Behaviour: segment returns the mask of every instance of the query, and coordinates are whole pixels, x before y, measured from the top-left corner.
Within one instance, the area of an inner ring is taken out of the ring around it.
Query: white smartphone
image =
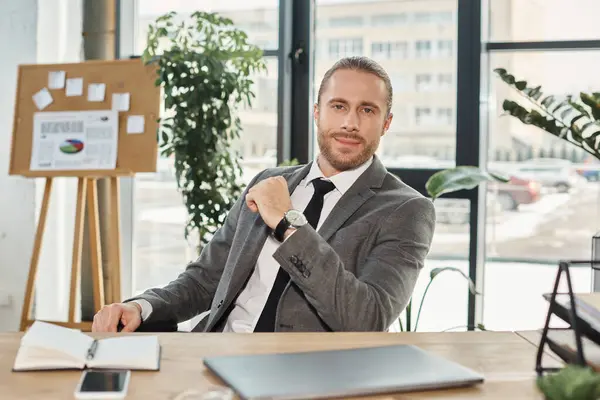
[[[126,395],[130,379],[131,371],[127,370],[85,370],[83,373],[75,391],[75,398],[84,400],[87,399],[124,399]]]

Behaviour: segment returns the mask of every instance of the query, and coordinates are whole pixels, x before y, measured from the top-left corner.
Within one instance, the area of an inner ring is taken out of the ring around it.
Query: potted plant
[[[145,62],[157,64],[156,85],[162,86],[164,97],[164,114],[160,121],[159,144],[162,157],[173,157],[176,181],[189,215],[185,230],[186,240],[192,231],[197,232],[201,245],[207,243],[223,222],[227,212],[242,192],[240,157],[232,151],[232,142],[240,136],[242,128],[238,112],[242,106],[250,107],[253,97],[253,76],[267,69],[260,49],[249,43],[247,35],[234,27],[233,22],[214,13],[195,12],[188,18],[182,19],[172,12],[158,18],[149,28],[146,48],[142,57]]]

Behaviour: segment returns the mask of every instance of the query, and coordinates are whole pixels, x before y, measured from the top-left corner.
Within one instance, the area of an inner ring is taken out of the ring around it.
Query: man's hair
[[[383,80],[387,91],[387,113],[389,114],[392,107],[393,93],[391,81],[388,74],[382,66],[370,58],[362,56],[355,56],[351,57],[345,57],[336,62],[325,74],[321,82],[318,93],[317,104],[320,104],[320,100],[323,92],[332,75],[339,70],[348,70],[359,71],[372,74]]]

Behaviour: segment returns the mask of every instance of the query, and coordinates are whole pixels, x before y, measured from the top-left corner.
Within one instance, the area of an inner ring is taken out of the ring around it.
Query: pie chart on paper
[[[66,140],[60,144],[60,151],[66,154],[74,154],[78,153],[82,151],[84,147],[84,143],[82,141],[75,139],[70,139]]]

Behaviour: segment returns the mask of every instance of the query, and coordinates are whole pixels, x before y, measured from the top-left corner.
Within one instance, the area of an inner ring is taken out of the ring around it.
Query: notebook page
[[[107,338],[99,341],[94,359],[88,362],[88,367],[117,368],[140,369],[158,369],[159,361],[159,342],[157,336],[138,335],[134,336]]]
[[[76,360],[63,354],[62,352],[34,347],[21,346],[18,351],[13,367],[16,371],[21,370],[70,369],[74,368],[81,369],[86,365],[82,360]]]
[[[33,347],[38,347],[57,351],[73,359],[84,361],[87,355],[87,352],[93,342],[92,338],[76,330],[36,320],[23,337],[21,341],[22,346]]]

